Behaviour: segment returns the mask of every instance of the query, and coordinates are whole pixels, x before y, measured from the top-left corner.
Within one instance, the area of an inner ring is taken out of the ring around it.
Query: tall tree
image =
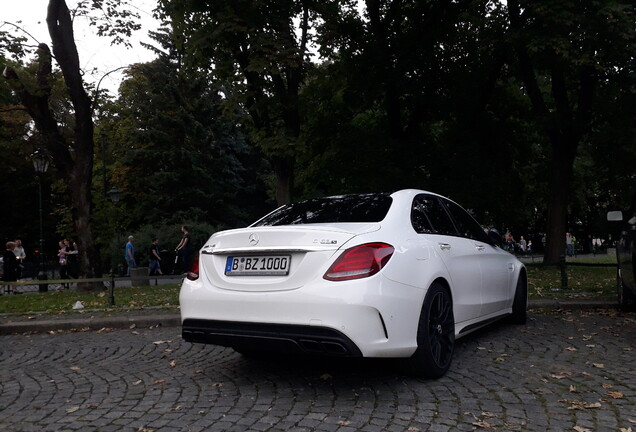
[[[96,275],[96,266],[99,259],[99,252],[94,246],[91,224],[92,199],[91,192],[94,147],[93,142],[94,129],[92,115],[91,99],[86,92],[73,30],[73,18],[64,0],[49,0],[46,20],[52,43],[55,59],[61,70],[73,108],[73,133],[65,131],[49,104],[53,66],[53,57],[48,45],[42,43],[38,45],[37,56],[38,69],[35,88],[28,85],[25,77],[21,78],[16,70],[10,67],[5,68],[4,77],[9,81],[33,120],[56,166],[58,176],[67,183],[72,204],[71,212],[74,228],[80,248],[79,259],[80,276],[89,277]],[[122,31],[129,34],[134,27],[127,20],[116,20],[114,25],[106,24],[98,28],[100,34],[111,32],[118,35]],[[112,0],[104,2],[98,2],[94,6],[102,8],[109,18],[130,16],[129,12],[119,13],[115,7],[118,3]],[[86,8],[87,4],[81,1],[80,6]]]
[[[633,71],[635,32],[634,4],[615,0],[587,1],[574,2],[563,0],[528,1],[508,0],[510,23],[520,76],[524,84],[524,89],[533,107],[535,119],[550,143],[551,159],[548,171],[550,186],[548,213],[547,239],[544,263],[556,264],[564,250],[574,164],[580,144],[587,139],[598,119],[597,98],[600,88],[607,86],[629,70]]]
[[[170,30],[166,28],[151,34],[159,46],[154,49],[159,59],[149,63],[136,65],[127,71],[127,78],[120,87],[120,96],[112,106],[112,115],[100,122],[102,133],[118,158],[113,174],[118,187],[123,190],[131,226],[200,219],[215,225],[235,226],[252,221],[240,207],[250,208],[255,196],[265,200],[257,181],[246,183],[248,177],[255,181],[260,170],[256,165],[247,171],[242,164],[255,152],[241,124],[246,120],[234,109],[225,113],[221,86],[205,72],[185,66],[187,50],[175,48]]]
[[[177,46],[187,40],[191,60],[195,60],[199,66],[211,71],[224,83],[228,100],[247,111],[251,118],[252,138],[261,148],[272,164],[276,177],[276,197],[279,204],[290,202],[294,173],[294,162],[296,155],[302,147],[299,94],[308,66],[308,47],[310,24],[310,6],[314,3],[306,0],[213,0],[189,0],[177,2],[161,0],[159,4],[164,17],[170,20],[178,37]]]

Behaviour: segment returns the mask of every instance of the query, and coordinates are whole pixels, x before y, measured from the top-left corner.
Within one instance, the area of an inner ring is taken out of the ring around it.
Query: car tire
[[[619,268],[617,271],[617,282],[618,306],[619,310],[626,312],[636,311],[636,297],[629,289],[624,283],[621,277]]]
[[[508,318],[508,322],[518,325],[522,325],[526,324],[527,320],[528,291],[527,284],[527,279],[521,275],[520,275],[517,282],[512,308],[512,312]]]
[[[452,300],[448,291],[440,283],[433,283],[429,289],[422,307],[418,325],[417,338],[417,348],[415,352],[407,361],[407,367],[411,375],[426,378],[438,378],[443,376],[449,369],[454,351],[455,335],[454,317]]]

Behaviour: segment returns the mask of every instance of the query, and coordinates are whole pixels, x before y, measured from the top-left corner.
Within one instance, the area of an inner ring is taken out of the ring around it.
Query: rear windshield
[[[378,222],[384,219],[392,203],[392,198],[387,194],[357,194],[340,196],[317,198],[285,205],[257,222],[251,226],[271,226],[300,224],[333,223]]]

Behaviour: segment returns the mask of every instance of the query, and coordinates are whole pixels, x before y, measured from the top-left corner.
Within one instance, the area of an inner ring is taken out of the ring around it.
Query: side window
[[[475,240],[489,243],[489,240],[484,230],[474,218],[458,205],[452,202],[444,200],[444,202],[453,218],[461,236]]]
[[[430,233],[448,235],[457,235],[457,232],[447,212],[440,201],[436,197],[427,195],[419,195],[414,199],[411,214],[411,222],[416,232],[423,234]]]

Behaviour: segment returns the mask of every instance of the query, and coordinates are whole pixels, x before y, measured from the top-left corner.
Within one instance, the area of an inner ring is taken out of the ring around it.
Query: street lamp
[[[111,280],[109,292],[109,306],[115,306],[114,289],[115,282],[114,279],[114,266],[111,266],[110,276]],[[112,203],[117,203],[120,199],[121,195],[121,191],[117,189],[114,185],[106,194]],[[106,189],[106,185],[105,176],[104,177],[104,190]]]
[[[121,192],[114,186],[105,194],[110,198],[111,202],[116,203],[120,200]]]
[[[42,178],[49,168],[50,162],[50,157],[45,152],[38,148],[31,156],[31,157],[38,181],[39,189],[38,188],[39,208],[40,251],[40,270],[38,275],[40,280],[47,280],[46,266],[45,262],[44,245],[43,215],[42,196]],[[43,283],[39,285],[39,292],[44,292],[48,291],[48,284]]]

